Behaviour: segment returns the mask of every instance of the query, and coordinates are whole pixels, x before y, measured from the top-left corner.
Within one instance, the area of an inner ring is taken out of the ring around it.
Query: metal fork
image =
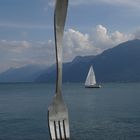
[[[68,0],[56,0],[55,10],[54,17],[54,27],[55,41],[56,59],[57,78],[56,85],[56,93],[51,104],[50,105],[48,109],[48,122],[49,126],[50,134],[52,140],[69,140],[70,138],[69,126],[68,111],[67,107],[64,102],[63,99],[61,90],[62,84],[62,45],[64,28],[66,16],[68,4]]]

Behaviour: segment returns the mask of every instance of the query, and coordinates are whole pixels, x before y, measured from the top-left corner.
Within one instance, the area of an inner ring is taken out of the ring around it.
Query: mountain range
[[[89,68],[92,65],[94,69],[97,81],[98,82],[140,82],[140,40],[136,39],[137,40],[133,40],[122,43],[110,49],[106,50],[102,53],[96,56],[77,56],[72,62],[64,63],[63,66],[63,82],[84,82],[86,78]],[[54,82],[56,78],[56,68],[54,64],[53,66],[52,66],[48,68],[44,67],[32,66],[28,66],[16,69],[10,69],[0,74],[0,82]]]
[[[73,61],[69,63],[65,63],[63,66],[63,82],[84,82],[86,78],[89,68],[92,65],[94,69],[97,81],[98,82],[140,82],[140,40],[136,39],[137,40],[133,40],[122,43],[110,49],[106,50],[102,53],[96,56],[87,56],[81,57],[83,56],[77,56]],[[51,70],[53,71],[47,72],[39,76],[36,81],[39,82],[53,82],[55,79],[56,73],[55,69]]]
[[[0,76],[0,83],[8,83],[15,82],[13,83],[22,82],[34,82],[37,77],[44,72],[45,69],[46,71],[46,66],[30,65],[28,65],[23,67],[17,68],[11,68],[6,71],[1,73]]]

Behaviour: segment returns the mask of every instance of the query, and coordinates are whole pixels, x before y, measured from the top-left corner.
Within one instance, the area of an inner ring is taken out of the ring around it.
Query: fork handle
[[[62,46],[63,38],[64,28],[66,17],[67,10],[68,4],[68,0],[57,0],[56,3],[55,7],[54,20],[54,28],[55,42],[56,58],[56,64],[57,74],[56,89],[56,94],[60,96],[61,96],[62,79]]]

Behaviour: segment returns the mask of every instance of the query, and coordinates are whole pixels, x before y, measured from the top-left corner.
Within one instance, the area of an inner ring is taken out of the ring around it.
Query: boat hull
[[[101,88],[101,85],[85,85],[85,88]]]

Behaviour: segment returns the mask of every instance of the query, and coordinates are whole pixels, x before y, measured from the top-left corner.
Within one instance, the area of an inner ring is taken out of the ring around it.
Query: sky
[[[104,50],[115,47],[117,45],[123,42],[134,39],[140,39],[140,0],[69,0],[68,10],[63,41],[63,61],[66,62],[71,61],[77,56],[96,55],[102,53]],[[15,68],[22,67],[28,65],[42,65],[49,66],[55,63],[54,35],[53,22],[54,10],[54,6],[55,0],[0,0],[0,73],[10,68]]]

